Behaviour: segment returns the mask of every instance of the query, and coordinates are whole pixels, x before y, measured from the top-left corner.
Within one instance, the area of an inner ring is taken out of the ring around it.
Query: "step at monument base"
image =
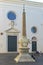
[[[24,54],[20,54],[15,58],[13,59],[17,62],[35,62],[35,61],[28,53],[26,54],[22,53]]]

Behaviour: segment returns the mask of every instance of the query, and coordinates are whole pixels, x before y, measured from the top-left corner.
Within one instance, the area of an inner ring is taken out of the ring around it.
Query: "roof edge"
[[[23,1],[11,0],[0,0],[0,2],[7,3],[11,3],[18,4],[22,4],[20,5],[25,4],[31,6],[43,7],[43,3],[30,1]]]

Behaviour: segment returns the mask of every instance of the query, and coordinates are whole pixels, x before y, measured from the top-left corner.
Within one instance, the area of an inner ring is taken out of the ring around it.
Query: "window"
[[[15,20],[16,19],[16,15],[13,11],[9,11],[7,14],[8,19],[11,20]]]
[[[33,33],[36,33],[37,31],[37,29],[34,25],[31,29],[32,34]]]

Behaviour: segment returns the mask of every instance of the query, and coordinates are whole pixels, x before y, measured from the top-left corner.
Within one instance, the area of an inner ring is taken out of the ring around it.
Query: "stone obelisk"
[[[26,34],[26,16],[25,9],[25,5],[23,5],[23,9],[22,18],[22,35],[20,39],[19,40],[19,55],[15,58],[13,59],[17,62],[35,62],[35,61],[29,54],[29,48],[28,47],[29,39],[27,39]]]

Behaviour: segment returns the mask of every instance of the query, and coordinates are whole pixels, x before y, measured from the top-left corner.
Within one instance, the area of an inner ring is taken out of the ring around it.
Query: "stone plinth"
[[[26,37],[22,37],[19,41],[20,45],[19,50],[20,51],[18,56],[15,58],[13,59],[17,62],[35,62],[35,61],[29,54],[29,50],[28,45],[29,41]]]
[[[14,60],[17,62],[35,62],[35,60],[27,53],[21,53],[23,54],[20,53]]]

